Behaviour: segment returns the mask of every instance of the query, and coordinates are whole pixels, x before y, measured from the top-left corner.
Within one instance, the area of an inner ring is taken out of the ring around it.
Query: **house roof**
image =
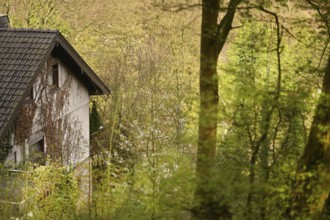
[[[52,54],[60,58],[72,71],[85,85],[91,95],[109,94],[111,92],[102,81],[58,31],[46,30],[18,29],[10,29],[0,28],[0,143],[7,133],[11,126],[23,103],[38,75],[41,71],[50,55]]]

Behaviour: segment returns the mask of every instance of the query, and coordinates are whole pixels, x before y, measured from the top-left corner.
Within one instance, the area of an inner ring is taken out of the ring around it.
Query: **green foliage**
[[[3,166],[5,165],[1,164],[0,165],[0,185],[1,189],[0,194],[0,208],[1,218],[5,219],[9,219],[12,216],[16,216],[18,213],[17,206],[10,204],[10,202],[14,202],[16,196],[20,197],[21,196],[19,192],[17,190],[20,186],[20,181],[16,177],[16,176],[9,172],[9,169]],[[12,181],[12,180],[17,180],[13,182]]]
[[[0,185],[2,189],[0,195],[0,206],[1,218],[6,219],[13,217],[19,217],[25,219],[75,219],[79,196],[79,192],[76,179],[71,171],[67,171],[67,169],[54,164],[46,166],[41,166],[36,168],[32,164],[28,165],[20,166],[20,170],[11,170],[0,165]]]
[[[15,3],[15,0],[10,0],[3,2],[2,6],[4,10],[7,10],[7,12],[10,17],[10,22],[12,27],[22,28],[26,28],[53,29],[57,29],[61,31],[63,35],[68,35],[71,30],[68,23],[62,18],[61,19],[60,6],[66,7],[65,6],[64,2],[60,0],[43,0],[37,1],[29,0],[25,0],[19,4],[20,3]]]
[[[130,170],[120,173],[114,169],[108,168],[107,173],[110,172],[110,176],[107,176],[105,172],[102,183],[98,183],[99,188],[93,192],[94,198],[95,211],[94,215],[96,219],[149,219],[153,218],[166,219],[180,219],[187,215],[187,211],[191,205],[193,196],[194,182],[191,167],[191,162],[189,159],[179,155],[176,151],[165,151],[147,159],[147,158],[137,162]]]
[[[199,14],[192,8],[175,13],[167,13],[151,5],[160,1],[72,0],[68,1],[0,0],[2,12],[9,6],[9,14],[13,27],[60,29],[84,58],[112,89],[112,97],[98,97],[91,110],[91,134],[99,128],[102,120],[105,130],[97,138],[94,156],[93,202],[88,210],[79,206],[77,184],[71,172],[58,166],[31,168],[14,186],[21,189],[21,183],[29,183],[22,195],[30,199],[24,217],[33,219],[189,219],[195,189],[194,168],[197,138],[198,92]],[[213,180],[209,186],[215,192],[211,199],[217,203],[229,205],[235,219],[281,219],[290,205],[291,189],[295,179],[306,180],[316,175],[312,173],[295,176],[297,162],[306,144],[314,110],[319,97],[318,88],[324,62],[320,57],[329,55],[323,44],[328,42],[325,20],[329,17],[325,0],[314,1],[318,10],[303,2],[291,2],[283,0],[277,2],[269,1],[256,1],[260,5],[278,13],[281,24],[281,77],[279,82],[276,53],[277,39],[273,18],[256,10],[239,10],[239,17],[242,27],[231,31],[232,35],[220,60],[220,94],[217,163]],[[315,211],[319,210],[328,189],[326,182],[317,190],[318,194],[308,199],[309,203],[315,203]],[[4,161],[11,148],[9,139],[0,149],[0,161]],[[0,203],[1,214],[9,218],[16,211]],[[0,183],[13,177],[9,170],[3,170]],[[329,180],[327,174],[321,173],[322,180]],[[184,7],[187,1],[180,1],[180,7]],[[323,143],[329,143],[328,137],[324,137]],[[168,10],[176,3],[171,1]],[[329,129],[325,124],[321,129]]]
[[[93,101],[92,106],[92,108],[90,114],[90,134],[92,134],[100,129],[102,125],[101,119],[98,112],[97,107],[97,105],[95,101]]]
[[[12,148],[13,148],[12,144],[11,135],[10,132],[5,138],[3,142],[1,143],[0,144],[0,164],[4,163]]]
[[[26,181],[25,192],[28,199],[27,206],[25,209],[26,216],[32,216],[33,219],[43,219],[47,218],[52,219],[74,219],[76,215],[76,209],[78,202],[79,194],[77,182],[73,175],[73,171],[67,171],[66,168],[53,164],[54,165],[42,166],[35,168],[29,168],[25,174]]]
[[[273,49],[277,45],[274,36],[274,30],[266,24],[258,23],[250,20],[243,22],[244,27],[239,30],[227,52],[229,59],[227,64],[222,67],[226,73],[222,77],[220,86],[223,90],[222,95],[224,100],[222,108],[223,128],[223,136],[218,157],[220,174],[230,169],[232,173],[228,176],[237,177],[229,184],[233,186],[239,182],[241,187],[240,195],[234,188],[228,188],[230,197],[234,196],[234,200],[229,201],[236,215],[240,218],[249,213],[250,218],[259,218],[276,219],[282,215],[289,206],[290,194],[290,189],[294,175],[292,168],[297,166],[298,159],[306,142],[306,123],[310,123],[306,118],[311,112],[311,108],[315,103],[311,94],[315,93],[312,82],[316,82],[317,78],[312,76],[298,75],[299,67],[296,62],[302,63],[307,62],[310,57],[307,53],[292,53],[290,49],[285,49],[281,52],[282,64],[279,92],[278,87],[279,74],[277,70],[277,59]],[[293,48],[304,51],[304,48],[298,49],[295,44],[287,43],[285,37],[281,42],[287,48]],[[280,95],[277,100],[278,91]],[[242,210],[242,206],[247,207]]]

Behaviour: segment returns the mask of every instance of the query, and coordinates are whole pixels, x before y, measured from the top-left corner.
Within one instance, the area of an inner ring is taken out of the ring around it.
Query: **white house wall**
[[[36,142],[44,137],[43,128],[43,124],[41,121],[40,109],[41,103],[46,101],[47,97],[43,97],[40,100],[41,94],[44,96],[51,95],[55,96],[59,94],[65,86],[67,97],[66,95],[63,108],[59,115],[52,119],[54,121],[66,118],[70,118],[74,132],[81,135],[80,145],[75,153],[75,158],[71,158],[69,163],[74,164],[83,160],[89,156],[89,105],[90,99],[88,90],[81,82],[60,60],[56,60],[59,65],[59,91],[52,92],[49,86],[46,87],[46,94],[41,85],[44,80],[41,73],[34,85],[35,98],[37,107],[36,113],[33,120],[32,133],[26,142],[26,146],[22,147],[18,146],[14,146],[6,161],[8,163],[14,163],[14,156],[16,153],[16,161],[23,161],[24,154],[28,156],[27,146]],[[47,150],[47,140],[45,140],[45,150]],[[50,58],[53,63],[55,58]]]
[[[76,159],[79,161],[74,161],[74,157],[70,162],[74,164],[83,160],[89,156],[89,104],[90,100],[89,93],[87,89],[76,76],[72,73],[70,71],[62,62],[59,62],[60,66],[60,88],[64,84],[68,77],[72,77],[71,86],[69,86],[68,96],[68,101],[65,106],[64,115],[76,120],[80,124],[76,127],[80,133],[82,137],[81,144],[79,151],[79,157]]]

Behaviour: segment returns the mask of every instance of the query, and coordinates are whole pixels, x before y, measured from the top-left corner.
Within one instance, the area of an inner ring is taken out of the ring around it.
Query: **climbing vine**
[[[60,86],[55,86],[49,81],[52,77],[52,66],[60,61],[54,57],[50,57],[44,67],[40,74],[37,78],[33,88],[34,94],[33,99],[26,99],[24,104],[15,120],[13,131],[13,144],[20,146],[24,159],[29,159],[25,156],[27,143],[31,142],[31,135],[38,133],[38,136],[44,138],[46,145],[44,153],[54,160],[57,160],[64,164],[70,164],[79,160],[79,148],[82,144],[82,134],[80,133],[81,125],[76,116],[72,115],[68,110],[70,104],[69,91],[73,83],[73,73],[63,74]],[[8,156],[13,146],[9,134],[8,137],[1,146],[0,153],[0,162],[4,162]]]
[[[33,119],[34,119],[37,107],[36,103],[32,102],[23,106],[19,113],[17,118],[16,119],[14,133],[15,144],[24,146],[23,145],[25,144],[25,140],[28,139],[29,135],[32,133]]]

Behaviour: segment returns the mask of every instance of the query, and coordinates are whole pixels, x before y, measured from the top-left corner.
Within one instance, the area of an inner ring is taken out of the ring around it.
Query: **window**
[[[30,145],[30,153],[41,152],[43,153],[44,151],[44,139],[43,139],[39,140],[39,141],[35,143]]]
[[[42,165],[45,164],[44,144],[44,139],[42,139],[37,142],[29,146],[29,160],[34,163],[37,163]]]
[[[30,90],[30,99],[34,99],[34,89],[32,85],[32,88]]]
[[[34,99],[34,90],[33,85],[32,87],[29,92],[29,93],[26,98],[26,100]]]
[[[57,87],[59,86],[59,82],[58,84],[59,80],[58,80],[59,78],[58,63],[56,63],[52,65],[52,71],[48,78],[48,83],[50,86]]]

